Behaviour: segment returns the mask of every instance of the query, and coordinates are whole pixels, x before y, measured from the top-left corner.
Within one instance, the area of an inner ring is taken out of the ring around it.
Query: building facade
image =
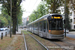
[[[73,9],[69,8],[69,15],[71,27],[71,29],[75,29],[75,9]],[[59,8],[60,10],[60,12],[63,16],[63,21],[65,19],[64,12],[64,7],[63,6]]]

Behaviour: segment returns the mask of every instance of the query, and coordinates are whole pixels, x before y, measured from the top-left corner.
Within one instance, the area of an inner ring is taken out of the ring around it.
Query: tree
[[[4,15],[0,14],[0,27],[3,27],[8,25],[8,20],[4,17],[2,16]]]
[[[64,10],[65,16],[65,29],[66,27],[69,31],[71,28],[69,16],[69,4],[68,6],[70,0],[69,1],[67,0],[66,0],[65,11]]]
[[[12,0],[12,15],[11,19],[12,17],[13,29],[13,34],[16,34],[16,28],[18,17],[16,16],[20,14],[20,8],[21,10],[20,6],[20,2],[21,4],[22,0]],[[4,1],[1,0],[0,1],[2,1],[2,7],[5,9],[3,9],[5,13],[9,15],[10,17],[10,0],[6,0],[6,1],[3,0]]]
[[[65,26],[68,26],[66,27],[69,31],[71,28],[71,27],[69,19],[69,10],[67,5],[66,7],[66,13],[67,13],[65,18],[66,22]]]
[[[18,24],[22,24],[22,16],[23,12],[20,8],[20,11],[18,15],[17,16],[18,20]]]
[[[39,4],[36,11],[34,9],[33,13],[29,16],[29,22],[31,22],[41,17],[46,14],[46,10],[44,5],[46,4]]]
[[[50,9],[50,13],[57,13],[60,12],[60,10],[58,10],[59,7],[63,5],[62,3],[64,2],[62,0],[61,1],[59,0],[59,1],[58,0],[44,0],[46,2],[47,5],[46,5],[48,7],[48,10]],[[62,1],[62,2],[61,2]]]

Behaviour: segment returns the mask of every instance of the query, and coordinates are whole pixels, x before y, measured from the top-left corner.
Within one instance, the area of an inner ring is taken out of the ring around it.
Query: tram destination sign
[[[62,19],[62,17],[57,16],[59,17],[55,16],[53,18],[53,16],[50,18],[54,19],[52,18],[57,19]]]

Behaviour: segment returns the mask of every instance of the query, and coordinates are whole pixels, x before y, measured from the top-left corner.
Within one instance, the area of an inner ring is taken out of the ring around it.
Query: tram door
[[[46,25],[47,23],[45,19],[43,22],[43,33],[44,31],[43,36],[46,37]]]

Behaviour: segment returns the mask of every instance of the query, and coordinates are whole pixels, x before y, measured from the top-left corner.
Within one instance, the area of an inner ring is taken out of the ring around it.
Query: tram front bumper
[[[64,35],[55,35],[49,34],[49,39],[64,39]]]

